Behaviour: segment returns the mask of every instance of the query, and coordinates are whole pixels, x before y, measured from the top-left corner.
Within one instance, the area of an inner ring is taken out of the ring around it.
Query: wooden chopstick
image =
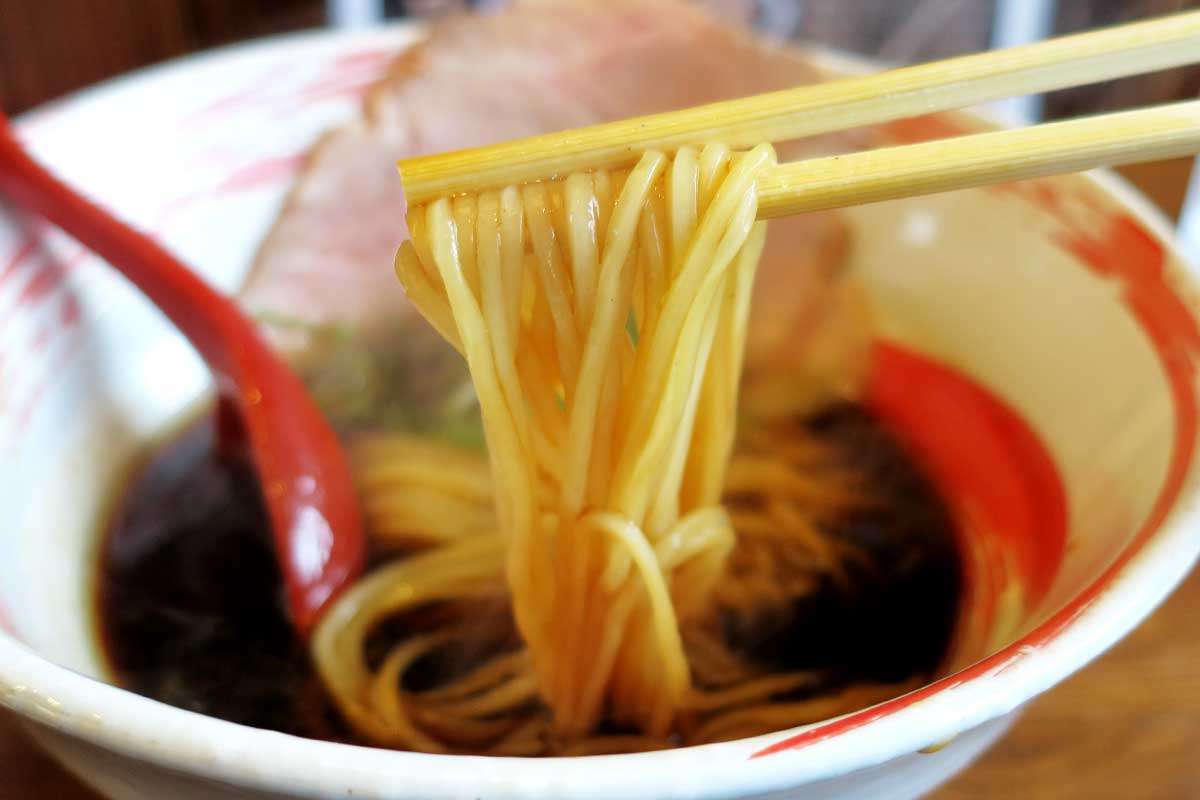
[[[716,140],[735,148],[766,142],[778,142],[911,116],[965,107],[1005,97],[1049,91],[1200,62],[1200,10],[1044,41],[1039,43],[828,82],[677,111],[543,135],[489,146],[404,160],[398,164],[409,203],[420,204],[436,197],[561,176],[571,171],[629,166],[647,149],[672,150]]]
[[[760,220],[805,212],[848,206],[1127,163],[1164,159],[1200,153],[1200,99],[1149,108],[1101,115],[1010,130],[998,131],[781,164],[764,171],[758,180]]]

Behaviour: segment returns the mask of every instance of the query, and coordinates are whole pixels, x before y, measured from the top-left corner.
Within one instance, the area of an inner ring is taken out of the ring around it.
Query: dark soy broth
[[[218,453],[211,421],[205,418],[147,456],[116,503],[100,549],[97,608],[100,634],[115,681],[123,687],[174,706],[239,723],[313,738],[352,741],[320,685],[303,643],[295,639],[283,611],[281,580],[272,555],[265,512],[253,470],[239,455]],[[844,539],[872,557],[839,585],[831,580],[786,611],[749,620],[727,620],[729,640],[756,660],[778,668],[822,668],[834,678],[823,690],[851,680],[895,681],[933,673],[943,658],[954,627],[961,586],[961,570],[949,514],[935,490],[891,436],[861,405],[833,405],[803,422],[811,433],[834,447],[839,457],[861,472],[875,499],[869,510],[850,513],[826,534]]]

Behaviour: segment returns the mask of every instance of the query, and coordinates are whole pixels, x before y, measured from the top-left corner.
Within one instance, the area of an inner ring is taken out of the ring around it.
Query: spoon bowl
[[[137,231],[87,199],[35,162],[17,139],[6,117],[0,112],[0,200],[51,223],[106,260],[151,300],[191,342],[214,375],[219,397],[218,413],[223,446],[246,446],[257,471],[270,522],[292,623],[303,636],[312,630],[326,605],[362,571],[366,543],[349,466],[337,437],[299,379],[261,337],[254,324],[240,309],[149,237]]]

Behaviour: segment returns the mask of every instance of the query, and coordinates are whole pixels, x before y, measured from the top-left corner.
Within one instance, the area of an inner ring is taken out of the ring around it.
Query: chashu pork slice
[[[434,26],[427,40],[399,54],[380,81],[365,97],[360,117],[325,136],[314,148],[275,225],[262,245],[241,299],[251,312],[270,312],[314,324],[346,324],[370,339],[393,338],[407,329],[408,305],[391,269],[395,250],[405,234],[403,195],[394,162],[399,159],[795,86],[819,80],[821,74],[802,54],[756,40],[736,27],[676,0],[528,0],[502,12],[450,19]],[[847,227],[837,213],[819,213],[773,222],[756,289],[757,316],[748,364],[780,354],[795,359],[803,354],[802,342],[829,317],[830,298],[848,247]],[[842,140],[827,138],[781,149],[781,159],[835,149]]]

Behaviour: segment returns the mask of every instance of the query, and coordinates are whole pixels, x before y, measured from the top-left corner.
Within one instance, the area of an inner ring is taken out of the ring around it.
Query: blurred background
[[[1193,634],[1200,609],[1200,575],[1194,574],[1159,612],[1104,658],[1034,704],[1004,742],[973,768],[933,795],[936,800],[979,800],[983,798],[1200,798],[1200,671],[1200,637]],[[486,10],[504,0],[0,0],[0,106],[14,114],[101,80],[182,55],[253,38],[321,27],[352,28],[383,24],[405,17],[429,18],[466,9]],[[922,61],[980,49],[1024,43],[1053,35],[1199,7],[1200,0],[693,0],[775,37],[851,51],[894,63]],[[1188,98],[1200,94],[1199,68],[1169,72],[998,104],[996,111],[1017,122],[1030,122]],[[95,799],[17,735],[7,718],[0,717],[0,798]],[[1173,219],[1179,219],[1200,264],[1200,172],[1189,158],[1127,168],[1124,172]]]
[[[408,16],[433,17],[466,9],[484,10],[505,0],[0,0],[0,105],[13,114],[73,90],[126,71],[196,51],[252,38],[324,26],[358,28]],[[926,60],[1200,6],[1200,0],[695,0],[779,38],[809,42],[860,53],[895,63]],[[1173,71],[1008,103],[1002,109],[1017,121],[1033,121],[1195,96],[1200,92],[1200,68]],[[1132,167],[1126,172],[1175,218],[1181,211],[1188,183],[1188,161]]]

